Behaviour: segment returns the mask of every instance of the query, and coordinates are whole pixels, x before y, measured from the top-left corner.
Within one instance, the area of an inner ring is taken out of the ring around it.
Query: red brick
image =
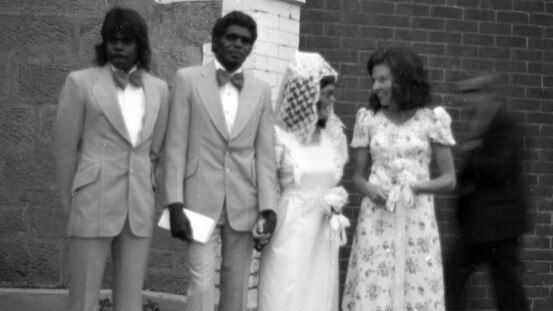
[[[456,44],[460,44],[461,42],[461,34],[459,33],[445,32],[440,32],[432,31],[429,33],[430,37],[430,42],[441,43]]]
[[[371,14],[392,14],[396,13],[395,10],[395,4],[391,2],[377,1],[371,1],[369,2],[364,2],[362,5],[363,9],[362,7],[363,12],[365,12]],[[335,1],[338,2],[340,1]],[[399,3],[398,6],[400,5]]]
[[[550,298],[537,299],[533,299],[533,311],[550,311],[553,305],[553,298],[549,297]]]
[[[373,39],[361,39],[347,38],[343,38],[343,44],[344,48],[355,50],[374,51],[376,48],[376,41]]]
[[[493,9],[499,11],[509,11],[513,10],[514,6],[514,0],[486,0],[488,1],[483,1],[482,0],[481,5],[483,9]]]
[[[528,48],[533,49],[541,49],[549,51],[553,50],[553,40],[547,39],[539,39],[529,38]]]
[[[327,23],[323,24],[323,35],[329,37],[335,37],[333,38],[328,38],[331,40],[339,40],[339,37],[343,36],[342,35],[342,28],[340,25],[336,24],[330,24]]]
[[[340,21],[340,13],[335,11],[312,10],[311,10],[306,10],[302,12],[306,15],[302,17],[312,22],[335,22]]]
[[[309,22],[311,23],[300,23],[300,32],[302,36],[309,35],[323,35],[323,29],[324,23],[313,23]]]
[[[510,50],[502,48],[488,47],[479,47],[478,50],[478,57],[482,58],[503,59],[509,59],[510,57]]]
[[[467,20],[486,21],[495,21],[496,19],[496,11],[489,10],[471,9],[464,9],[463,19]]]
[[[377,25],[385,27],[394,27],[409,28],[411,25],[411,18],[406,16],[388,15],[378,15],[376,18],[377,21]]]
[[[368,37],[376,39],[386,39],[393,38],[394,36],[394,29],[389,27],[385,27],[365,26],[361,26],[360,28],[360,32],[363,36],[364,37]]]
[[[482,22],[481,24],[480,22],[479,32],[485,34],[507,35],[511,35],[511,25],[509,24],[493,23],[486,22]]]
[[[377,16],[372,15],[364,13],[354,12],[347,12],[342,14],[344,20],[349,22],[346,24],[353,25],[379,25],[377,22]]]
[[[526,61],[541,62],[539,63],[535,63],[541,65],[542,57],[543,53],[542,50],[534,49],[536,50],[524,49],[513,49],[512,52],[512,59],[515,60]]]
[[[477,56],[478,52],[478,48],[476,47],[461,45],[447,45],[446,48],[446,55],[450,57],[473,57]]]
[[[549,2],[545,4],[545,12],[548,13],[553,13],[553,3],[552,3]]]
[[[544,33],[544,28],[539,26],[531,25],[513,25],[513,35],[518,36],[535,37],[539,38],[543,37]]]
[[[326,0],[315,0],[311,1],[306,1],[306,3],[304,7],[301,9],[307,9],[311,10],[318,9],[324,9]]]
[[[425,42],[429,40],[429,32],[425,30],[402,29],[401,29],[395,29],[394,39],[399,40],[413,41],[414,42],[421,41]]]
[[[553,76],[544,76],[543,85],[547,87],[553,87]]]
[[[461,67],[461,60],[456,58],[450,58],[446,56],[432,56],[430,57],[429,58],[429,62],[428,67],[432,68],[453,69]]]
[[[494,44],[494,36],[490,35],[485,35],[469,33],[465,33],[463,34],[462,35],[462,44],[467,45],[474,45],[493,46]]]
[[[301,41],[306,48],[317,49],[339,49],[340,47],[340,41],[336,40],[328,40],[327,37],[321,36],[301,36]]]
[[[526,69],[526,63],[522,61],[504,60],[495,60],[495,69],[500,72],[524,72]]]
[[[515,48],[524,48],[526,47],[527,39],[523,37],[503,36],[497,36],[496,39],[496,46],[500,47]]]
[[[451,20],[447,20],[445,24],[445,30],[448,31],[454,31],[466,33],[476,33],[478,30],[478,22],[472,21]]]
[[[397,3],[396,12],[398,15],[419,16],[429,16],[430,14],[430,6],[421,4],[403,3]]]
[[[480,5],[480,1],[478,0],[457,0],[456,3],[458,6],[463,7],[467,7],[472,8],[481,6]]]
[[[515,2],[515,9],[516,11],[529,12],[544,12],[545,6],[543,1],[529,1],[531,0],[526,1],[522,0],[519,0]]]
[[[497,14],[497,22],[500,23],[522,24],[527,24],[529,19],[529,18],[528,14],[519,12],[504,12],[498,11]],[[498,0],[501,1],[506,1],[504,0]]]
[[[423,43],[413,43],[412,48],[414,51],[420,54],[429,55],[445,55],[445,47],[447,47],[443,44]]]
[[[462,19],[463,17],[463,9],[459,8],[460,7],[444,6],[432,6],[430,10],[430,15],[433,17],[445,18],[450,19]]]
[[[530,23],[533,24],[545,26],[553,26],[553,16],[550,14],[534,14],[530,15]]]
[[[444,20],[436,18],[431,18],[413,17],[412,27],[416,29],[438,30],[447,30],[447,28],[444,28],[445,24]]]
[[[330,10],[341,10],[342,8],[343,1],[337,1],[329,0],[325,0],[325,9]]]

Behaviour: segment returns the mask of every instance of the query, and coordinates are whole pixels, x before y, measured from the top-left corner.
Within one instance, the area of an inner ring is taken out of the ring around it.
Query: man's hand
[[[193,231],[189,219],[183,211],[184,204],[180,203],[173,203],[168,205],[170,213],[170,224],[172,237],[180,239],[187,242],[192,241],[192,236]]]
[[[277,217],[275,212],[271,210],[267,210],[260,213],[258,220],[252,231],[253,238],[255,243],[254,247],[257,251],[261,251],[262,248],[269,243],[272,235],[275,229],[277,221]]]

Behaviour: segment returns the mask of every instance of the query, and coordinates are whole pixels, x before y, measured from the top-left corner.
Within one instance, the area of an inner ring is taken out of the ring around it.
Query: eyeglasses
[[[243,44],[248,44],[248,45],[252,44],[252,40],[253,41],[251,37],[243,36],[232,33],[227,33],[223,35],[224,38],[229,41],[235,41],[239,39],[240,39]]]

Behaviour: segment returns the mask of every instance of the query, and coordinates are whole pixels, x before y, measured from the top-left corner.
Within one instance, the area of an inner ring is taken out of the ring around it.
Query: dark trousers
[[[499,311],[530,311],[520,276],[521,272],[521,264],[518,257],[518,237],[513,237],[502,240],[480,243],[468,243],[462,239],[458,240],[449,255],[445,261],[444,268],[447,310],[454,310],[459,308],[459,301],[467,278],[474,272],[478,264],[483,263],[488,263],[489,268],[495,291],[497,306]]]

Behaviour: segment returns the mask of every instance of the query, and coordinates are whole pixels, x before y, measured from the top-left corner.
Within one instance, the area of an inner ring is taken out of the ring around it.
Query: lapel
[[[93,93],[96,101],[104,113],[106,117],[116,130],[128,143],[132,145],[117,99],[116,87],[108,64],[99,68],[96,75],[96,81],[93,87]]]
[[[155,86],[153,78],[147,73],[143,71],[143,88],[145,96],[145,113],[143,123],[143,127],[138,141],[137,146],[146,140],[150,135],[153,130],[157,117],[160,103],[159,99],[160,95],[157,88]]]
[[[244,128],[247,124],[252,115],[255,110],[255,107],[258,101],[258,90],[256,90],[253,84],[252,77],[248,74],[244,73],[244,78],[245,78],[243,87],[239,94],[238,103],[238,108],[236,118],[232,130],[230,138],[236,137]]]
[[[229,134],[227,128],[221,101],[219,89],[216,80],[216,71],[214,63],[212,62],[200,68],[200,80],[197,84],[200,96],[207,111],[214,124],[217,129],[225,139],[229,140]]]

